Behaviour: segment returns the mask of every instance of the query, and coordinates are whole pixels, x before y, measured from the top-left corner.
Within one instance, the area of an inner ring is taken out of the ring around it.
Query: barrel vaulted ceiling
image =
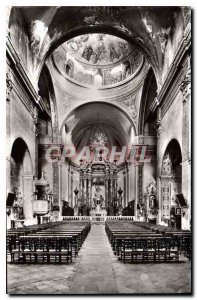
[[[62,129],[62,139],[64,144],[70,146],[74,146],[77,150],[81,150],[85,146],[89,146],[92,138],[94,138],[97,134],[101,134],[105,136],[107,140],[107,146],[111,149],[112,145],[117,147],[117,151],[121,149],[122,146],[129,146],[131,142],[135,135],[134,127],[130,119],[120,110],[114,106],[110,104],[102,103],[90,103],[81,106],[74,110],[68,117],[65,121],[65,125]]]

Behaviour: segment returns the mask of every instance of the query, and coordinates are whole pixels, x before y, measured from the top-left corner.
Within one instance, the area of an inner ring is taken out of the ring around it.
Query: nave
[[[168,262],[162,262],[154,261],[147,263],[139,260],[137,266],[134,261],[130,261],[126,260],[126,263],[120,260],[120,256],[117,251],[120,239],[124,242],[129,239],[135,241],[139,241],[139,237],[145,241],[154,237],[156,233],[150,229],[150,223],[139,224],[128,221],[109,221],[105,223],[99,222],[93,222],[90,230],[90,224],[85,221],[70,221],[69,223],[64,221],[52,226],[49,225],[43,229],[43,224],[39,226],[32,226],[27,235],[27,226],[25,235],[31,239],[32,234],[32,230],[34,230],[33,236],[41,240],[46,233],[50,231],[51,236],[58,238],[62,232],[61,240],[62,239],[64,227],[64,236],[67,240],[69,231],[74,238],[74,232],[78,232],[77,243],[80,239],[83,243],[77,254],[73,253],[73,259],[69,263],[57,260],[55,264],[53,257],[50,262],[38,261],[35,265],[35,259],[30,262],[28,257],[26,263],[15,260],[15,263],[10,263],[8,253],[8,293],[11,294],[130,294],[142,293],[144,294],[155,293],[168,293],[175,294],[191,292],[191,263],[184,248],[184,243],[177,248],[173,248],[178,250],[179,262],[172,260]],[[175,240],[175,235],[181,236],[180,241],[189,238],[189,232],[186,231],[182,232],[174,230],[174,237],[171,241]],[[168,231],[162,234],[162,236],[169,235]],[[146,225],[149,225],[149,229],[145,229]],[[26,254],[27,250],[29,244],[26,244]],[[157,230],[163,230],[157,226]],[[84,236],[84,242],[80,237]],[[22,232],[17,236],[22,236]],[[122,251],[124,247],[118,249]]]
[[[191,105],[192,44],[191,7],[91,6],[11,6],[7,9],[6,24],[6,211],[7,245],[7,294],[105,294],[191,293],[191,251],[192,214],[191,179],[192,152],[191,133],[192,120]]]

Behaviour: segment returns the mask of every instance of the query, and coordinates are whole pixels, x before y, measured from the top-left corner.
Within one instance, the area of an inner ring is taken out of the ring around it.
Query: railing
[[[88,221],[86,220],[93,221],[103,221],[101,222],[108,220],[128,220],[135,221],[135,216],[61,216],[60,218],[61,222],[63,220],[80,220],[80,221],[84,220]]]
[[[106,219],[104,220],[128,220],[135,221],[135,216],[106,216]]]
[[[84,220],[91,220],[91,217],[89,216],[61,216],[60,218],[61,222],[63,220],[81,220],[79,221]]]

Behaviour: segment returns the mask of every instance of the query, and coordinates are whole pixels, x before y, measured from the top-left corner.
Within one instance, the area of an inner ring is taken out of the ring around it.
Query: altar
[[[107,216],[107,212],[105,207],[102,206],[102,202],[101,202],[100,198],[95,198],[96,206],[93,206],[90,212],[90,214],[92,221],[104,221],[106,216]]]
[[[79,192],[77,206],[82,206],[85,204],[89,209],[89,215],[95,220],[103,220],[107,215],[107,211],[111,211],[111,215],[116,215],[114,212],[118,203],[117,199],[118,195],[117,188],[117,166],[108,162],[102,161],[90,162],[92,163],[81,164],[79,172],[80,173]]]

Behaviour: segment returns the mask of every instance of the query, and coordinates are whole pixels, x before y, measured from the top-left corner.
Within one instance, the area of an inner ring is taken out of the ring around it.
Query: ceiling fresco
[[[87,35],[82,35],[74,38],[70,40],[63,44],[63,46],[67,52],[69,54],[79,61],[95,65],[104,65],[118,62],[120,60],[129,55],[134,48],[126,41],[115,36],[110,35],[106,34],[85,34]]]
[[[88,34],[79,36],[78,36],[60,45],[53,53],[53,59],[57,68],[63,76],[66,75],[83,84],[90,85],[99,86],[112,85],[122,81],[132,76],[139,69],[143,62],[143,55],[132,45],[126,41],[114,36],[106,34]]]

